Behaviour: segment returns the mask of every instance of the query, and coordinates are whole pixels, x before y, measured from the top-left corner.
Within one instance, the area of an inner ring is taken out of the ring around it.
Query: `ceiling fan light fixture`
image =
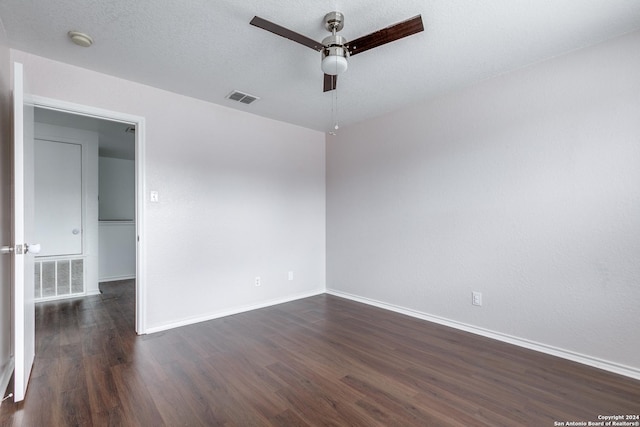
[[[347,59],[343,56],[333,55],[323,57],[321,65],[322,70],[325,74],[332,75],[338,75],[346,71],[348,67],[348,63]]]
[[[322,51],[322,57],[321,68],[324,73],[330,75],[338,75],[346,71],[348,67],[348,63],[347,59],[349,54],[347,49],[344,47],[347,41],[344,37],[334,34],[325,38],[322,43],[325,47]]]

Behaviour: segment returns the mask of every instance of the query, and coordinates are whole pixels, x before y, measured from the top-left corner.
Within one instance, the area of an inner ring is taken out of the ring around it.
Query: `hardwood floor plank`
[[[200,363],[198,364],[190,363],[182,366],[188,380],[184,393],[188,398],[189,405],[192,409],[201,419],[206,420],[211,425],[225,425],[234,420],[222,409],[233,404],[233,398],[229,393],[225,384],[216,371],[212,371],[207,363]]]
[[[238,395],[244,398],[250,397],[252,409],[256,411],[262,416],[270,418],[286,410],[286,405],[275,394],[275,389],[279,384],[272,374],[266,369],[260,366],[255,366],[243,355],[233,354],[223,358],[219,357],[206,359],[206,362],[211,368],[217,370],[222,380],[228,387],[232,387]],[[224,366],[224,369],[219,369],[218,366]]]
[[[26,401],[16,404],[6,400],[0,408],[0,426],[176,426],[181,425],[274,426],[552,426],[557,421],[596,421],[599,414],[640,414],[640,381],[428,322],[327,295],[322,295],[145,336],[137,336],[134,331],[135,289],[133,280],[101,284],[102,295],[36,305],[36,356]]]
[[[63,417],[57,378],[55,375],[43,375],[31,380],[28,389],[28,393],[34,397],[28,401],[23,401],[17,404],[7,401],[3,402],[0,414],[1,426],[28,426],[51,425],[63,425]],[[5,405],[10,405],[14,406],[13,411],[17,417],[13,417],[3,411]]]
[[[107,362],[107,358],[100,355],[88,355],[86,359],[84,374],[87,382],[87,391],[90,403],[92,413],[96,414],[103,413],[109,413],[110,410],[119,406],[118,392],[111,370],[111,365]]]
[[[69,426],[91,426],[93,425],[89,400],[86,387],[79,387],[81,388],[64,391],[63,390],[60,396],[60,402],[62,409],[63,421],[62,425]]]
[[[119,364],[111,368],[112,373],[120,401],[120,405],[123,409],[126,419],[125,418],[126,425],[157,426],[164,425],[162,418],[143,380],[130,364]]]
[[[346,376],[341,380],[350,387],[358,391],[364,396],[377,403],[379,412],[385,411],[390,417],[399,418],[407,425],[418,425],[421,423],[424,425],[459,425],[451,420],[449,422],[432,413],[426,412],[409,401],[400,399],[383,389],[374,386],[367,381],[363,379],[356,378],[352,376]]]
[[[332,380],[317,374],[292,361],[285,363],[277,363],[267,368],[273,372],[288,385],[276,393],[294,405],[293,409],[311,419],[323,425],[339,425],[343,424],[354,425],[372,425],[372,419],[366,414],[355,409],[355,401],[363,396],[351,393],[339,386],[339,381]]]
[[[198,412],[194,411],[189,403],[189,395],[184,387],[174,381],[158,382],[151,389],[151,395],[165,425],[172,426],[186,425],[189,426],[206,426],[208,422],[206,418],[200,418]]]
[[[202,375],[203,371],[209,371],[205,364],[202,365],[203,370],[199,370],[190,362],[185,363],[173,363],[163,366],[167,378],[166,385],[169,387],[165,390],[170,391],[165,397],[169,399],[173,396],[179,396],[185,404],[185,409],[191,412],[191,416],[194,420],[194,424],[201,423],[198,425],[223,425],[226,420],[215,411],[209,399],[203,397],[214,394],[209,392],[213,389],[219,390],[215,386],[211,387],[210,376]],[[153,387],[155,397],[157,387]],[[170,411],[173,405],[167,407]],[[214,380],[213,384],[218,384]]]
[[[98,427],[120,427],[128,425],[126,422],[126,417],[125,417],[121,407],[117,406],[107,410],[99,412],[92,412],[92,422],[93,426]]]
[[[290,409],[288,409],[278,414],[270,419],[270,425],[274,426],[283,427],[309,427],[310,425],[306,423],[303,419]]]

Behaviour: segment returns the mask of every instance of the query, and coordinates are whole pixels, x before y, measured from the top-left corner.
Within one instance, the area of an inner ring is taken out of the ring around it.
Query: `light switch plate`
[[[157,191],[151,191],[150,194],[150,201],[153,202],[158,202],[159,200],[159,192]]]

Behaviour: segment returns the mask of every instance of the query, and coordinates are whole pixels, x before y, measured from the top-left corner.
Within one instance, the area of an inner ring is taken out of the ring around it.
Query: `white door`
[[[14,254],[13,284],[14,288],[14,356],[15,361],[14,382],[14,398],[16,402],[24,399],[35,355],[35,317],[34,294],[34,262],[33,253],[40,251],[34,240],[34,173],[33,169],[34,155],[34,108],[25,101],[23,68],[22,64],[14,63],[13,111],[14,117]]]
[[[78,144],[36,139],[35,144],[35,232],[42,247],[41,256],[81,255],[83,251],[82,238],[82,146]]]

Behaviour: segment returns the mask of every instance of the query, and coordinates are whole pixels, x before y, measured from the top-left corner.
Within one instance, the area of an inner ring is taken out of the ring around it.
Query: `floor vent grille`
[[[84,293],[84,259],[70,259],[50,259],[36,260],[35,263],[34,297],[36,301],[60,298]]]

